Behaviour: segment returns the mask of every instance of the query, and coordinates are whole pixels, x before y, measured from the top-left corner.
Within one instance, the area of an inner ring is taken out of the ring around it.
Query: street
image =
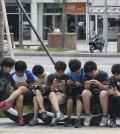
[[[27,65],[28,65],[28,69],[32,69],[33,66],[37,64],[43,65],[46,71],[52,73],[50,72],[54,72],[54,67],[50,59],[48,58],[50,57],[44,56],[40,56],[42,57],[36,56],[15,56],[15,60],[22,60],[26,61]],[[96,62],[98,66],[98,69],[103,70],[107,72],[108,72],[109,76],[111,75],[111,66],[116,63],[120,63],[120,57],[115,58],[109,57],[111,58],[105,57],[99,57],[101,58],[95,57],[75,57],[81,61],[82,65],[83,66],[86,61],[92,60]],[[53,57],[55,61],[60,60],[67,62],[65,63],[68,64],[68,61],[73,58],[76,58],[74,57],[59,57],[55,56],[57,57]]]

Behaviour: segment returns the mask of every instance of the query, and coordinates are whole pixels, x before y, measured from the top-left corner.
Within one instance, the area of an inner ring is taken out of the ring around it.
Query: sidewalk
[[[101,53],[97,50],[94,51],[94,53],[90,53],[89,50],[89,45],[85,43],[87,42],[84,40],[80,40],[78,41],[77,42],[77,50],[68,51],[60,52],[49,52],[54,56],[64,56],[79,57],[96,57],[94,56],[99,57],[119,57],[120,55],[120,53],[117,53],[117,42],[108,42],[107,53],[105,53],[105,47],[104,49],[102,53]],[[15,56],[42,56],[40,55],[44,56],[47,56],[46,52],[44,51],[45,52],[41,51],[37,51],[37,49],[36,51],[37,47],[31,47],[30,49],[26,49],[26,51],[24,50],[18,49],[14,49],[14,52]],[[23,44],[26,43],[24,44],[30,43],[28,44],[33,43],[33,42],[28,41],[24,41]],[[46,40],[44,43],[47,44]],[[37,43],[39,42],[34,42],[34,44]]]

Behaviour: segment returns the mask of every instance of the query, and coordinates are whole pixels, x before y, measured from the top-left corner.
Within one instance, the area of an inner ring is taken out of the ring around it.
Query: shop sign
[[[96,6],[92,7],[90,5],[89,10],[89,14],[104,14],[105,10],[105,7],[94,7]],[[120,14],[120,6],[118,7],[116,7],[108,6],[108,14]]]
[[[66,14],[77,14],[77,13],[81,14],[85,14],[86,12],[86,3],[85,2],[83,3],[66,3]]]

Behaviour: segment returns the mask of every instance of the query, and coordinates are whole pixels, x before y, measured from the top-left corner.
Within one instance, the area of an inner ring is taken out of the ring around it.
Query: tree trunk
[[[4,24],[3,13],[2,9],[1,0],[0,1],[0,63],[1,61],[4,57]]]
[[[66,0],[63,0],[63,4],[62,2],[63,7],[62,18],[62,23],[61,34],[62,32],[61,36],[61,40],[60,47],[63,48],[64,48],[65,44],[65,34],[66,20],[66,15],[65,10]]]

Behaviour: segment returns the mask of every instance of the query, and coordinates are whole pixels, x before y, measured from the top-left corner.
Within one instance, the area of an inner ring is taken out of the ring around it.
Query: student
[[[109,86],[109,78],[107,73],[103,71],[97,69],[97,66],[95,62],[93,61],[89,61],[85,63],[84,68],[84,72],[86,73],[84,77],[85,81],[85,85],[84,85],[85,87],[82,93],[83,105],[84,105],[85,113],[84,126],[89,126],[90,124],[90,122],[93,116],[92,115],[90,112],[90,105],[92,105],[94,103],[100,102],[103,112],[103,116],[101,121],[100,124],[101,127],[106,126],[108,122],[108,97],[107,93]]]
[[[9,77],[9,74],[12,69],[13,69],[15,62],[14,60],[8,57],[7,57],[3,59],[0,64],[0,102],[3,101],[9,97],[10,93]],[[13,102],[10,103],[9,102],[7,106],[2,108],[1,106],[0,112],[2,112],[6,110],[12,106]]]
[[[64,125],[66,127],[70,126],[72,125],[71,120],[71,115],[72,113],[74,100],[76,103],[76,113],[75,128],[77,128],[81,127],[80,118],[80,116],[82,112],[82,103],[81,101],[82,95],[81,95],[83,90],[84,78],[84,71],[82,67],[81,69],[81,62],[79,60],[75,59],[71,59],[69,62],[69,70],[67,72],[68,76],[69,74],[70,80],[67,81],[68,86],[69,84],[68,88],[69,86],[67,97],[67,116],[68,116]]]
[[[38,120],[39,108],[40,108],[42,112],[41,111],[42,120],[48,119],[47,118],[47,114],[44,107],[44,103],[43,96],[47,96],[49,94],[49,90],[48,90],[46,85],[47,79],[47,77],[49,73],[45,72],[43,66],[39,65],[35,65],[32,70],[32,71],[34,75],[35,81],[35,85],[33,85],[33,90],[35,93],[35,95],[33,99],[34,105],[34,117],[29,123],[30,126],[35,125],[37,125],[39,123]],[[35,90],[34,87],[37,86],[37,87]]]
[[[116,118],[119,114],[120,116],[120,64],[114,64],[111,69],[111,71],[113,75],[113,76],[110,77],[110,86],[111,90],[108,91],[108,95],[110,96],[109,99],[109,106],[110,122],[108,123],[108,127],[111,127],[112,128],[116,126]]]
[[[27,66],[25,62],[23,61],[17,61],[15,64],[15,72],[11,73],[10,76],[10,80],[11,84],[14,89],[14,91],[9,98],[5,100],[0,103],[0,107],[4,107],[8,105],[8,103],[10,103],[12,101],[16,100],[16,106],[19,118],[18,123],[20,126],[24,126],[24,120],[22,115],[23,113],[23,101],[26,102],[32,102],[33,98],[33,94],[34,95],[31,89],[31,86],[34,82],[34,78],[32,74],[28,69],[27,71]]]
[[[53,126],[57,125],[58,121],[64,119],[64,116],[60,111],[59,105],[61,104],[65,104],[66,102],[67,85],[67,80],[69,80],[69,76],[64,73],[65,69],[66,69],[66,65],[65,62],[61,61],[57,61],[54,66],[55,68],[55,73],[50,74],[48,77],[47,81],[47,85],[50,89],[49,99],[52,105],[54,112],[54,116],[50,125]]]

